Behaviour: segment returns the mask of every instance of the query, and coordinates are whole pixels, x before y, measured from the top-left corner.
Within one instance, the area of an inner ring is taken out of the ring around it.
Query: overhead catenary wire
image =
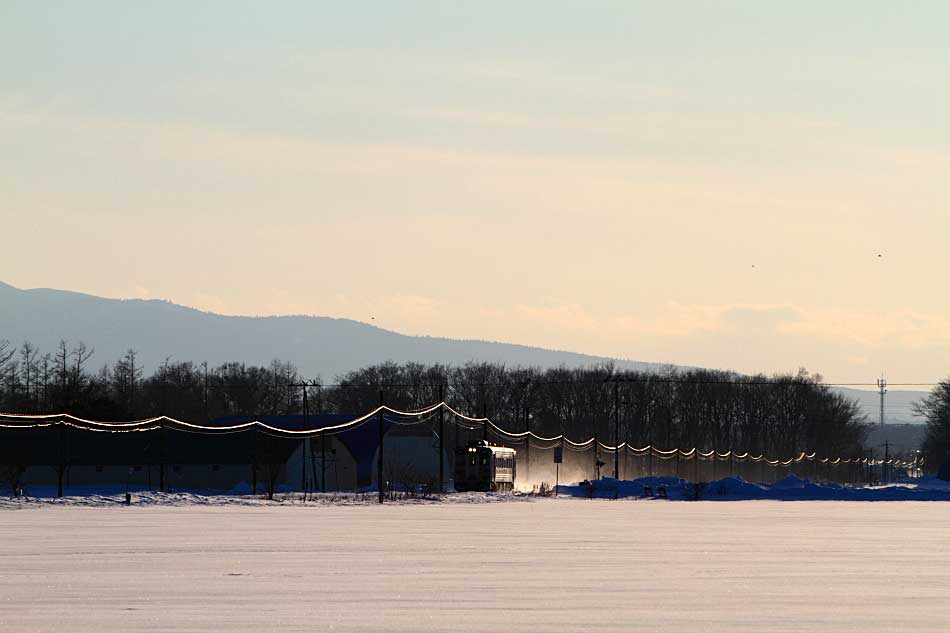
[[[401,425],[415,425],[429,422],[440,409],[452,414],[455,424],[470,430],[486,427],[504,441],[523,440],[538,442],[559,442],[572,451],[583,452],[595,446],[607,452],[621,451],[625,448],[634,454],[647,454],[662,460],[676,459],[726,459],[762,461],[774,466],[785,466],[803,461],[838,464],[842,463],[883,464],[911,466],[913,462],[891,459],[824,457],[818,458],[815,453],[807,454],[803,452],[798,456],[783,460],[751,456],[748,452],[736,456],[732,450],[719,454],[715,449],[704,452],[695,447],[685,450],[677,448],[663,450],[651,445],[640,448],[632,447],[626,442],[613,446],[600,443],[594,436],[582,441],[574,441],[561,434],[554,436],[542,436],[530,431],[511,432],[500,427],[486,417],[474,417],[463,414],[443,401],[420,409],[405,411],[382,405],[363,415],[339,424],[303,429],[286,429],[274,426],[257,419],[230,425],[200,425],[165,416],[160,416],[125,422],[110,422],[90,420],[66,414],[20,414],[0,413],[0,428],[44,428],[59,425],[89,431],[107,433],[147,432],[163,429],[198,434],[212,435],[238,433],[253,430],[258,430],[272,436],[285,438],[333,435],[357,429],[380,413],[391,423]],[[394,420],[393,416],[409,418],[408,422]]]

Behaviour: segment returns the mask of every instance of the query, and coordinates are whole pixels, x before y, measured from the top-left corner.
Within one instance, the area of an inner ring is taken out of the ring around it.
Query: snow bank
[[[853,487],[830,483],[817,483],[790,476],[770,485],[749,482],[739,477],[730,477],[697,485],[679,477],[647,477],[634,480],[617,480],[610,478],[557,487],[559,496],[569,498],[618,499],[651,499],[729,501],[756,500],[807,501],[821,500],[862,501],[950,501],[950,483],[929,476],[912,482],[870,487]],[[241,485],[229,491],[180,491],[163,493],[141,489],[130,489],[133,506],[310,506],[375,504],[378,500],[374,490],[304,495],[299,492],[279,492],[272,501],[261,495],[251,495],[249,486]],[[30,488],[22,498],[0,497],[0,510],[50,506],[76,506],[99,507],[121,506],[125,504],[125,486],[71,487],[64,498],[55,498],[56,488],[51,486]],[[442,495],[404,497],[386,502],[406,505],[455,504],[478,504],[535,500],[540,498],[524,492],[501,493],[453,493]]]
[[[281,506],[312,507],[335,505],[371,505],[379,502],[375,492],[349,492],[304,494],[299,492],[275,494],[274,499],[268,500],[266,496],[234,493],[214,493],[206,491],[187,491],[163,493],[138,489],[131,492],[131,506],[204,506],[213,507],[236,506],[259,507],[277,507]],[[53,495],[13,497],[0,497],[0,510],[66,506],[81,507],[115,507],[125,505],[125,491],[123,486],[121,492],[100,488],[92,489],[78,488],[69,490],[70,494],[59,499]],[[386,504],[410,505],[453,504],[479,504],[518,501],[531,501],[538,498],[522,493],[465,492],[425,497],[402,497],[395,500],[387,499]]]
[[[622,481],[606,478],[597,481],[559,487],[559,493],[575,497],[606,499],[635,498],[665,498],[673,500],[712,500],[731,501],[764,499],[784,501],[840,500],[847,501],[950,501],[950,483],[930,477],[907,483],[868,487],[854,487],[831,483],[816,483],[793,476],[789,476],[770,485],[749,482],[739,477],[731,477],[700,484],[694,484],[684,479],[667,477],[650,477],[627,481]]]
[[[632,497],[647,497],[665,494],[672,498],[686,498],[689,494],[689,482],[685,479],[673,477],[646,477],[633,480],[618,480],[611,478],[604,478],[590,482],[583,482],[572,485],[558,485],[558,493],[577,497],[614,499]]]

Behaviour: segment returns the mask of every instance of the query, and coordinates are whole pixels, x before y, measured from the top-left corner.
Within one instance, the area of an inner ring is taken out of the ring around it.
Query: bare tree
[[[285,466],[289,451],[290,444],[285,440],[266,434],[260,433],[257,438],[255,469],[259,471],[263,482],[267,498],[272,500],[276,491],[281,476],[285,471]]]
[[[22,460],[22,452],[15,452],[11,450],[5,450],[0,456],[0,487],[8,488],[11,494],[18,497],[23,486],[23,476],[26,470],[26,467]]]
[[[27,341],[22,344],[21,351],[20,369],[25,393],[25,408],[30,411],[34,410],[36,399],[36,389],[37,375],[39,372],[37,359],[39,354],[37,348]]]
[[[0,368],[4,367],[13,357],[16,353],[16,349],[12,347],[9,340],[4,339],[0,341]]]
[[[53,367],[52,362],[52,358],[50,354],[46,353],[41,358],[38,365],[39,380],[42,387],[41,396],[39,399],[41,409],[44,411],[49,411],[49,390]]]
[[[71,351],[71,355],[73,363],[71,379],[75,390],[81,389],[85,381],[85,376],[83,370],[84,364],[94,355],[94,349],[87,348],[85,342],[80,342],[77,347]]]
[[[68,367],[69,353],[66,341],[61,339],[58,345],[54,359],[57,373],[59,393],[59,401],[61,409],[65,410],[70,403],[68,387],[68,378],[69,374]]]
[[[144,371],[137,363],[137,352],[130,348],[121,359],[114,364],[112,372],[113,388],[117,402],[122,410],[130,417],[136,417],[136,393]]]

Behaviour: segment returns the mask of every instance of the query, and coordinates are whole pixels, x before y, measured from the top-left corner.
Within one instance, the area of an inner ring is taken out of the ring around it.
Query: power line
[[[335,425],[297,430],[282,429],[257,420],[225,426],[196,425],[164,416],[129,422],[105,422],[82,419],[68,414],[37,415],[17,414],[0,414],[0,428],[45,428],[60,425],[88,431],[114,433],[144,432],[164,429],[209,435],[226,434],[251,430],[282,438],[306,438],[355,430],[375,417],[378,421],[381,439],[386,414],[415,418],[417,424],[431,420],[435,411],[444,410],[463,422],[474,423],[465,427],[470,429],[483,428],[486,436],[490,428],[496,435],[516,439],[527,438],[542,442],[561,442],[573,450],[602,449],[613,453],[626,448],[637,454],[646,452],[661,459],[668,459],[675,456],[691,459],[728,458],[764,461],[773,466],[783,466],[803,461],[817,461],[821,463],[860,463],[872,465],[895,465],[909,467],[911,462],[890,459],[880,460],[869,458],[816,457],[816,453],[801,452],[798,456],[784,460],[770,459],[761,454],[756,457],[746,453],[737,456],[732,449],[722,453],[712,450],[703,452],[694,447],[687,451],[676,448],[666,451],[657,448],[651,444],[641,448],[632,447],[626,442],[613,446],[605,445],[597,440],[596,435],[581,442],[572,441],[562,434],[550,437],[539,436],[532,431],[510,432],[496,425],[488,417],[474,418],[463,414],[443,401],[416,411],[400,411],[382,404],[372,411],[347,422]],[[382,464],[381,455],[378,467],[381,478]]]

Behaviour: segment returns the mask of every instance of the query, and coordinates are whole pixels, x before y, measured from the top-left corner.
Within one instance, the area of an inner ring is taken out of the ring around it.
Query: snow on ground
[[[236,494],[202,491],[189,491],[162,493],[154,491],[136,490],[131,493],[131,506],[293,506],[308,507],[326,505],[372,505],[378,503],[377,493],[373,491],[355,492],[336,492],[321,494],[277,493],[271,501],[263,495]],[[44,490],[39,496],[9,497],[0,497],[0,510],[71,506],[88,507],[113,507],[125,505],[125,491],[106,487],[77,488],[69,491],[69,495],[59,498],[55,498],[55,488],[50,495]],[[394,502],[401,504],[464,504],[527,501],[534,499],[530,494],[521,493],[466,492],[441,495],[406,497],[402,495]]]
[[[92,507],[60,502],[19,505],[20,510],[0,512],[0,630],[9,633],[53,631],[110,632],[165,631],[641,631],[947,631],[950,614],[950,549],[946,537],[950,503],[779,502],[770,500],[731,503],[549,498],[517,503],[475,503],[493,495],[461,495],[471,502],[370,505],[263,503],[206,505],[190,499],[125,507],[113,502]]]
[[[759,484],[732,477],[702,484],[698,487],[684,479],[669,477],[647,477],[629,481],[606,478],[594,482],[559,486],[559,494],[584,498],[617,499],[655,497],[662,491],[669,500],[701,500],[734,501],[767,499],[792,501],[815,500],[868,501],[950,501],[950,483],[931,476],[883,486],[856,487],[827,483],[816,483],[790,476],[772,484]],[[227,505],[250,506],[266,505],[337,504],[346,505],[375,503],[377,498],[374,490],[306,495],[306,502],[302,493],[281,492],[271,501],[249,494],[250,486],[241,485],[234,491],[185,491],[170,493],[160,493],[139,488],[131,489],[133,505]],[[114,506],[125,504],[125,486],[69,487],[67,496],[57,500],[55,486],[31,486],[24,498],[0,497],[0,508],[24,508],[42,505]],[[463,504],[529,500],[534,497],[526,493],[503,494],[497,493],[453,494],[401,499],[400,503],[429,504],[434,503]]]

